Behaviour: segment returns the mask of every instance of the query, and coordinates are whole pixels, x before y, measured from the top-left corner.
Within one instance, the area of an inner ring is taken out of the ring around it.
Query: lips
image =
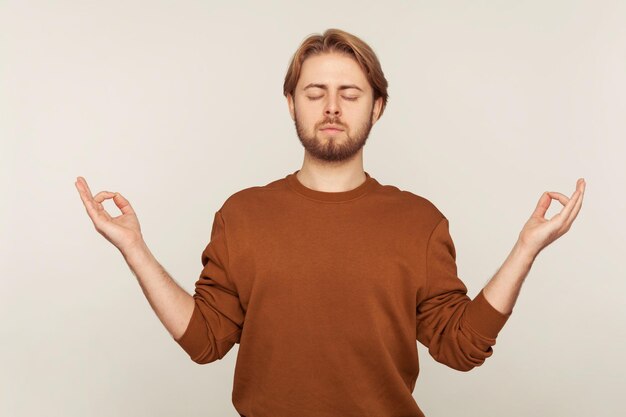
[[[325,125],[327,126],[323,126],[320,130],[337,131],[343,131],[343,129],[336,125]]]

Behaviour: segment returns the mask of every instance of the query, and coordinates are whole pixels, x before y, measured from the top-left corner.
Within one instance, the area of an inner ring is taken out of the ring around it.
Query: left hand
[[[534,257],[543,249],[568,231],[579,212],[582,204],[586,183],[582,177],[577,182],[575,191],[570,198],[558,192],[544,192],[540,198],[536,208],[529,220],[527,221],[519,235],[519,244]],[[564,206],[561,211],[548,220],[544,217],[553,199],[557,200]]]

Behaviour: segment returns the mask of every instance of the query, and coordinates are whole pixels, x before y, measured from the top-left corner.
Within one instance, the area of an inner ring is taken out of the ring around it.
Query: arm
[[[224,221],[220,211],[216,212],[211,233],[211,240],[202,253],[201,261],[204,267],[196,284],[196,289],[193,297],[185,292],[169,275],[154,257],[143,240],[138,219],[130,203],[119,193],[102,191],[93,196],[84,177],[78,177],[75,184],[88,214],[98,232],[120,250],[140,285],[151,306],[168,331],[179,345],[187,352],[192,360],[198,363],[208,363],[222,358],[234,344],[238,343],[245,315],[240,304],[237,291],[227,274],[228,254]],[[123,214],[113,218],[104,208],[102,204],[107,199],[112,199]]]
[[[535,210],[521,232],[518,239],[511,252],[499,270],[483,289],[484,296],[493,307],[503,314],[510,314],[518,297],[522,285],[537,255],[547,246],[569,230],[581,207],[586,183],[582,178],[577,181],[577,188],[571,198],[556,192],[547,192],[542,195]],[[564,207],[560,212],[548,220],[544,218],[552,199],[557,199]]]
[[[174,281],[164,268],[157,261],[143,240],[135,246],[123,252],[124,259],[137,279],[142,290],[152,308],[162,323],[174,339],[179,339],[184,333],[187,328],[194,309],[194,299]]]
[[[541,250],[569,229],[581,206],[585,182],[579,179],[577,192],[570,199],[559,193],[544,193],[540,199],[536,209],[520,234],[519,240],[500,269],[485,287],[472,301],[467,295],[467,288],[457,276],[454,245],[448,230],[448,221],[444,217],[434,229],[429,239],[427,251],[427,285],[423,295],[419,296],[417,310],[417,339],[428,348],[431,356],[436,360],[454,369],[468,371],[481,364],[492,355],[497,336],[510,316],[524,279],[530,269],[532,262]],[[566,207],[550,220],[543,219],[552,198],[558,199]]]
[[[97,231],[116,247],[121,252],[133,273],[137,278],[142,289],[153,309],[170,334],[175,338],[183,334],[192,315],[194,304],[193,298],[180,287],[175,282],[157,261],[148,248],[143,239],[137,215],[128,200],[118,192],[102,191],[93,196],[91,191],[84,177],[77,177],[75,184],[85,208]],[[106,199],[112,199],[121,212],[121,216],[113,217],[105,210],[102,204]]]
[[[468,371],[480,365],[494,353],[492,347],[496,342],[497,336],[511,314],[502,314],[487,302],[482,291],[472,300],[467,296],[467,288],[457,274],[456,255],[454,244],[449,232],[449,222],[444,216],[431,232],[426,251],[426,285],[418,292],[416,321],[417,327],[417,339],[428,348],[429,354],[437,361],[457,370]]]

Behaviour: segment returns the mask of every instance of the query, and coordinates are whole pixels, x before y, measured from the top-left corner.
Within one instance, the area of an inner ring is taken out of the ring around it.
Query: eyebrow
[[[318,88],[326,90],[329,88],[326,84],[312,83],[311,83],[306,86],[303,90],[305,90],[309,88]],[[353,84],[349,85],[343,85],[339,86],[339,90],[352,89],[356,89],[362,92],[363,92],[363,90],[357,86]]]

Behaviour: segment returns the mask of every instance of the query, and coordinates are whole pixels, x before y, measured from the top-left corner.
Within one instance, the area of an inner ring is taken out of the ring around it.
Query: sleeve
[[[195,304],[191,318],[185,333],[176,341],[190,357],[195,362],[202,364],[209,363],[222,358],[231,349],[234,344],[239,342],[244,320],[244,314],[235,286],[229,278],[227,270],[228,262],[225,227],[221,211],[217,211],[214,218],[210,241],[202,253],[201,260],[203,268],[195,285],[195,292],[193,296]]]
[[[449,232],[448,221],[444,216],[435,227],[428,241],[426,259],[427,281],[425,295],[417,301],[417,319],[416,323],[417,339],[428,348],[430,355],[437,361],[457,370],[468,371],[481,364],[492,355],[497,336],[512,313],[503,314],[488,303],[482,291],[472,300],[467,296],[467,288],[457,275],[455,248]]]

